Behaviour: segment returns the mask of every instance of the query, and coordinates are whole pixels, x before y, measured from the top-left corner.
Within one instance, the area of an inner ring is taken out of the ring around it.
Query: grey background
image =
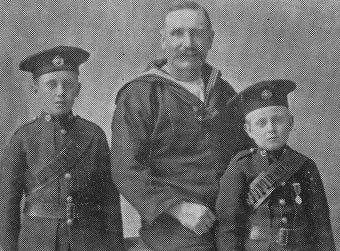
[[[239,91],[258,80],[266,78],[288,78],[298,82],[298,88],[290,97],[290,102],[295,119],[295,127],[291,137],[291,146],[314,159],[318,165],[324,182],[331,210],[331,219],[336,240],[340,250],[340,190],[339,185],[340,169],[340,122],[339,115],[340,79],[339,68],[340,0],[276,0],[266,1],[242,0],[212,0],[210,1],[196,1],[205,5],[210,13],[216,35],[208,61],[222,71],[224,77]],[[162,14],[171,1],[157,0],[128,1],[124,0],[54,0],[2,0],[0,4],[0,107],[1,116],[0,127],[0,152],[9,136],[21,123],[30,119],[38,114],[38,105],[29,87],[31,81],[30,74],[18,71],[18,64],[23,57],[39,50],[62,44],[79,46],[91,52],[91,58],[81,69],[82,91],[75,108],[76,113],[99,124],[105,131],[110,141],[110,122],[114,108],[114,99],[117,92],[124,82],[135,76],[144,69],[148,61],[161,55],[159,48],[160,35],[158,31],[161,26]],[[128,205],[123,201],[125,236],[137,235],[138,217]]]

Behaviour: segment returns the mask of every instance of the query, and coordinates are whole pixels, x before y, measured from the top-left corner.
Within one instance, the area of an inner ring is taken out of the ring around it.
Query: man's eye
[[[206,36],[207,32],[206,30],[200,29],[196,29],[192,31],[191,30],[191,35],[197,37],[202,37]]]
[[[179,29],[175,29],[177,30],[173,30],[171,33],[172,36],[179,36],[183,34],[183,32]]]
[[[72,87],[73,86],[73,82],[69,81],[65,82],[63,82],[63,87],[66,89],[68,89]]]

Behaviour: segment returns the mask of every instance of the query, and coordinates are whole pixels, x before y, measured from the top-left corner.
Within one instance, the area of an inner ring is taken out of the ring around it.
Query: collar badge
[[[264,100],[269,100],[273,95],[273,94],[270,90],[264,89],[266,90],[263,90],[261,94],[261,98]]]

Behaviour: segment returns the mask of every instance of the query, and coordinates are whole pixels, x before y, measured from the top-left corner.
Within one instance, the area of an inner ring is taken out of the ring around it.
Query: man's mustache
[[[195,48],[189,48],[184,50],[183,50],[179,52],[178,56],[186,56],[197,55],[201,56],[201,53]]]

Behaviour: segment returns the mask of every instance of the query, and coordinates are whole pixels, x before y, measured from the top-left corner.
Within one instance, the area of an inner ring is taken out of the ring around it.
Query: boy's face
[[[52,115],[58,115],[66,113],[72,110],[73,105],[76,97],[78,96],[80,88],[80,84],[78,81],[78,76],[75,72],[67,71],[56,71],[48,73],[39,76],[36,80],[36,82],[34,87],[38,96],[38,100],[41,102],[42,108],[44,111]]]
[[[287,107],[281,106],[269,106],[267,107],[260,108],[251,112],[246,115],[246,120],[247,122],[244,126],[245,130],[249,136],[254,140],[258,147],[260,147],[270,151],[279,149],[287,143],[291,129],[292,131],[293,124],[293,119]]]

